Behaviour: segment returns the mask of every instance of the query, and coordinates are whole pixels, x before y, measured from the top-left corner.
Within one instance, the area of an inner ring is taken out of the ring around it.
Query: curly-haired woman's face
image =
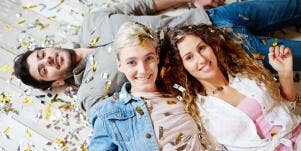
[[[208,45],[200,38],[196,36],[192,35],[187,35],[183,37],[184,39],[177,44],[177,46],[185,68],[191,75],[200,81],[212,78],[217,72],[219,70],[217,64],[217,59],[214,53],[212,48]]]

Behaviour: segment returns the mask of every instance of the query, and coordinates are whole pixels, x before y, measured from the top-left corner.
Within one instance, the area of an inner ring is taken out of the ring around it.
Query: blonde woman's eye
[[[135,65],[137,63],[134,61],[128,61],[127,64],[130,65]]]
[[[150,56],[145,59],[148,61],[150,61],[154,59],[154,57],[152,56]]]

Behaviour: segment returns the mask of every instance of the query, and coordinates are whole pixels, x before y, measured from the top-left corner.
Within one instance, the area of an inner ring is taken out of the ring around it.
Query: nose
[[[197,53],[197,60],[198,64],[204,64],[205,63],[207,59],[200,53]]]
[[[45,57],[45,58],[41,60],[41,63],[47,66],[53,66],[54,64],[54,59],[52,57],[48,56],[49,57]]]
[[[148,67],[147,67],[146,63],[138,63],[137,70],[138,74],[145,74],[147,70]]]

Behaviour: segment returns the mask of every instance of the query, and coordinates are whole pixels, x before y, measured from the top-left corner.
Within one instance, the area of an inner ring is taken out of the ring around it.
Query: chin
[[[201,73],[199,77],[199,79],[206,80],[206,79],[210,79],[216,75],[216,73],[214,72],[211,72],[207,73]]]
[[[144,92],[148,92],[153,90],[154,88],[154,86],[149,84],[137,84],[135,87],[136,91]]]

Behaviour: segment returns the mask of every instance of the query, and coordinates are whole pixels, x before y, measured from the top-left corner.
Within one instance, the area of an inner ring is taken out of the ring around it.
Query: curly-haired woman
[[[300,97],[297,95],[293,80],[292,55],[290,49],[282,45],[270,48],[269,57],[269,64],[278,72],[280,80],[280,87],[277,86],[272,77],[262,65],[248,56],[241,47],[240,44],[231,39],[230,34],[213,26],[207,25],[194,25],[176,28],[170,31],[167,44],[172,44],[171,53],[168,55],[170,59],[164,67],[168,69],[164,80],[169,89],[175,93],[182,95],[184,103],[188,106],[191,104],[197,104],[202,121],[208,132],[214,136],[218,143],[225,145],[229,150],[287,150],[300,148],[301,140],[300,133],[301,129],[299,116],[294,115],[291,111],[297,101],[300,103]],[[185,89],[184,93],[174,89],[174,84],[182,85]]]

